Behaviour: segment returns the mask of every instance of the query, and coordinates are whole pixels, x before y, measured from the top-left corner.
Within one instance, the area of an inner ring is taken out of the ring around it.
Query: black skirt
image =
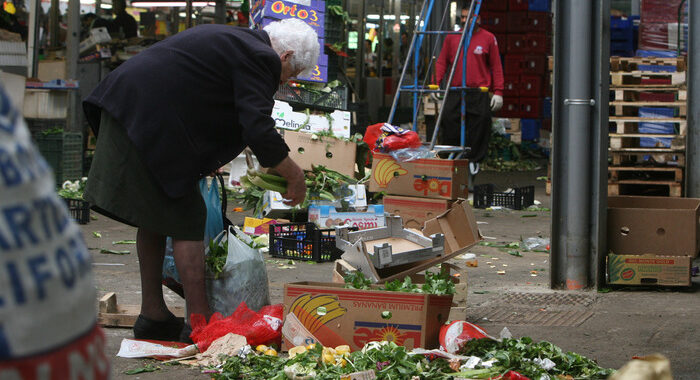
[[[134,145],[128,137],[126,130],[113,117],[103,110],[102,112],[97,143],[84,194],[84,198],[89,201],[93,210],[108,217],[126,224],[180,240],[198,241],[203,239],[206,220],[206,207],[198,186],[194,185],[191,191],[181,198],[174,199],[167,196],[148,168],[142,161]]]

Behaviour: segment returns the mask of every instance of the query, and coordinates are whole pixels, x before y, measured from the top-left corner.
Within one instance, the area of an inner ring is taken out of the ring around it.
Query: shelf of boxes
[[[610,140],[609,149],[610,163],[609,170],[608,195],[663,195],[678,197],[683,195],[687,121],[686,63],[684,58],[612,57],[610,65],[611,71],[609,133]]]

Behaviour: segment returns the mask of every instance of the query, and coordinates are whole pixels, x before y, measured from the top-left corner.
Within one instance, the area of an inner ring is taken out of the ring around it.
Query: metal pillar
[[[226,17],[225,0],[218,0],[216,1],[215,10],[215,19],[214,19],[216,24],[225,24],[226,22]]]
[[[28,62],[27,75],[33,78],[38,77],[38,61],[40,40],[39,36],[41,23],[39,10],[41,6],[41,0],[32,0],[29,17],[29,23],[27,44]]]
[[[605,231],[607,188],[607,121],[609,50],[609,0],[588,1],[558,0],[555,4],[555,21],[553,117],[553,157],[552,224],[551,287],[573,290],[586,288],[600,281],[599,273],[600,263],[605,257]]]
[[[192,27],[192,21],[193,9],[192,0],[186,0],[186,28],[188,29]]]
[[[696,198],[700,197],[700,165],[697,160],[700,158],[700,104],[697,103],[700,99],[700,84],[696,83],[696,79],[700,79],[700,38],[696,38],[700,32],[700,4],[696,1],[689,1],[688,19],[689,27],[687,82],[688,86],[688,123],[687,157],[686,161],[687,185],[687,189],[686,194],[690,197]]]
[[[80,0],[69,0],[66,41],[65,79],[78,80],[78,68],[80,35]],[[68,119],[66,125],[66,130],[78,132],[82,132],[81,119],[82,108],[80,105],[80,100],[79,91],[75,90],[69,90]]]
[[[364,61],[365,57],[365,42],[366,20],[367,15],[366,10],[367,0],[362,0],[358,20],[358,54],[356,58],[355,88],[358,92],[356,101],[364,100],[366,96],[366,90],[365,79],[368,73],[367,72]]]
[[[60,17],[59,0],[51,0],[51,4],[49,12],[49,34],[50,38],[49,43],[50,48],[54,50],[60,46],[59,37],[60,39],[60,29],[59,25]]]

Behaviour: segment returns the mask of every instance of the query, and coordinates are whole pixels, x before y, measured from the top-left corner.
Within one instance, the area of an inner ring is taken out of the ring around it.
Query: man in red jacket
[[[467,132],[464,144],[472,150],[466,157],[473,163],[469,166],[474,175],[478,170],[478,163],[486,156],[491,132],[491,111],[495,112],[502,108],[504,83],[503,72],[496,38],[493,34],[479,27],[480,19],[478,17],[467,53],[467,65],[466,86],[470,88],[488,88],[494,95],[489,99],[489,93],[471,90],[467,92],[465,97],[466,113],[465,125]],[[459,91],[451,91],[447,97],[441,127],[440,143],[446,145],[461,146],[461,97]],[[448,79],[451,66],[458,49],[461,35],[457,34],[450,34],[445,39],[442,50],[436,64],[436,80],[438,84]],[[451,86],[456,87],[462,87],[463,58],[461,53],[456,67]],[[461,8],[461,23],[466,23],[469,12],[468,8]]]

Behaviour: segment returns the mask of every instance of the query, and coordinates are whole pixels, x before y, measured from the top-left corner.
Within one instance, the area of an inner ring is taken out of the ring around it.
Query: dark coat
[[[275,129],[275,123],[271,116],[274,103],[273,97],[279,85],[281,69],[280,58],[271,47],[269,37],[266,32],[222,25],[209,24],[191,28],[156,44],[125,62],[107,76],[83,103],[88,120],[97,136],[101,109],[106,110],[123,126],[145,162],[165,192],[174,199],[191,190],[199,179],[229,162],[249,146],[264,167],[275,166],[287,157],[288,147]]]

